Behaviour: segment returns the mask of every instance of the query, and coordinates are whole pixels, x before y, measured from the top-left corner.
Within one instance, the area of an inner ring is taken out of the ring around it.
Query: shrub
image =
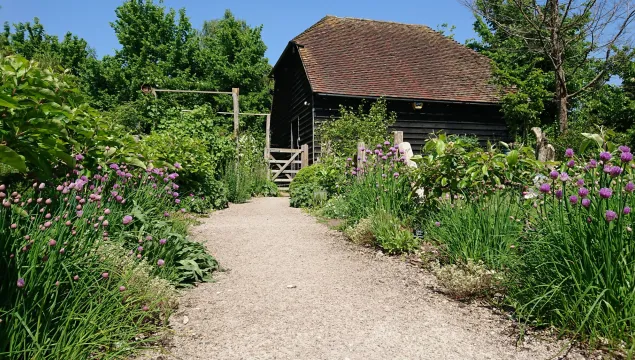
[[[306,184],[296,185],[290,189],[290,206],[298,208],[308,208],[314,206],[315,192],[325,191],[318,184],[312,183],[308,183]]]
[[[463,263],[469,259],[479,262],[483,262],[488,268],[499,270],[511,267],[517,259],[517,247],[523,233],[524,223],[524,210],[514,195],[498,192],[491,196],[460,200],[451,203],[447,200],[441,202],[438,210],[425,220],[423,229],[426,238],[440,245],[440,252],[452,263]]]
[[[318,214],[321,216],[332,219],[346,219],[349,211],[348,208],[348,204],[345,197],[341,195],[338,195],[328,200],[324,206],[319,210]]]
[[[380,211],[372,216],[371,221],[372,234],[374,235],[376,241],[375,244],[390,254],[411,252],[418,248],[420,242],[414,236],[411,230],[405,228],[399,219],[384,211]]]
[[[361,245],[374,245],[375,241],[375,237],[373,234],[372,222],[370,218],[361,219],[354,227],[348,227],[344,233],[350,238],[353,243]]]
[[[497,290],[500,286],[502,280],[500,274],[487,268],[485,264],[479,261],[477,262],[471,259],[451,264],[445,266],[441,266],[437,263],[432,267],[432,271],[437,278],[439,284],[445,288],[445,292],[450,296],[459,300],[466,300],[475,297],[487,295]]]
[[[394,123],[397,115],[388,113],[385,100],[378,100],[371,105],[367,112],[366,109],[366,104],[362,103],[356,111],[351,108],[340,106],[339,118],[335,118],[325,122],[319,127],[318,132],[323,143],[329,143],[328,147],[334,156],[345,157],[351,156],[357,152],[357,145],[359,141],[369,144],[383,143],[388,137],[388,127]]]
[[[594,342],[602,338],[615,341],[622,340],[629,344],[634,344],[632,321],[635,316],[635,289],[633,264],[635,264],[635,237],[632,231],[634,224],[630,210],[633,205],[633,189],[632,156],[629,148],[621,147],[619,151],[602,153],[599,160],[592,159],[586,164],[574,158],[571,149],[566,154],[568,161],[559,168],[560,172],[555,169],[544,178],[535,193],[539,194],[538,209],[525,242],[521,244],[524,249],[523,263],[516,274],[519,282],[512,295],[519,313],[538,324],[549,323],[571,331]]]

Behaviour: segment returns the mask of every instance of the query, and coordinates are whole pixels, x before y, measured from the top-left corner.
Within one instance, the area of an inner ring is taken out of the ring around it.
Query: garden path
[[[215,274],[216,282],[203,284],[184,293],[179,311],[170,318],[175,337],[160,356],[154,355],[154,359],[460,359],[552,359],[559,352],[561,344],[529,338],[517,347],[512,322],[484,307],[455,302],[432,290],[434,279],[427,273],[397,257],[387,257],[348,242],[339,234],[300,210],[289,207],[287,198],[259,198],[213,214],[193,230],[194,237],[205,243],[227,271]]]

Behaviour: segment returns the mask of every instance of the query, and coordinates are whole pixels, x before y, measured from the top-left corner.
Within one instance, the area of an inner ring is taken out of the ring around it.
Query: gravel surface
[[[512,322],[484,307],[455,302],[432,290],[434,277],[397,257],[388,257],[349,243],[338,232],[331,230],[300,210],[289,207],[287,198],[260,198],[213,214],[192,230],[194,237],[205,244],[226,270],[216,274],[216,282],[203,284],[184,293],[179,311],[170,318],[174,337],[161,353],[148,356],[155,359],[554,359],[564,344],[527,337],[517,345],[518,337],[512,326]]]

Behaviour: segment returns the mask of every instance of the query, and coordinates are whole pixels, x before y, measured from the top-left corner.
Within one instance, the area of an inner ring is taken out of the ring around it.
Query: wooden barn
[[[310,163],[318,159],[321,145],[316,131],[320,124],[338,115],[340,104],[357,108],[362,99],[372,100],[382,97],[387,100],[388,110],[396,113],[397,120],[392,129],[404,132],[404,141],[410,142],[416,155],[427,137],[434,132],[476,135],[482,140],[508,140],[507,128],[501,114],[498,89],[490,83],[491,67],[490,60],[425,26],[351,18],[326,16],[289,42],[273,69],[275,84],[271,115],[271,147],[299,149],[304,144],[308,145]]]

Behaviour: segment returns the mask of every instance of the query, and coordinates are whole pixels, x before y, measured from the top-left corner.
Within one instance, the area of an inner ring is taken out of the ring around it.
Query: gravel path
[[[195,238],[205,243],[227,271],[216,274],[216,282],[204,284],[184,293],[179,311],[170,320],[175,335],[162,355],[154,359],[551,359],[558,353],[561,345],[551,342],[528,339],[516,347],[516,336],[509,321],[485,308],[454,302],[430,289],[435,280],[428,274],[398,258],[384,256],[349,243],[339,234],[300,210],[288,207],[288,198],[260,198],[216,213],[193,230]]]

